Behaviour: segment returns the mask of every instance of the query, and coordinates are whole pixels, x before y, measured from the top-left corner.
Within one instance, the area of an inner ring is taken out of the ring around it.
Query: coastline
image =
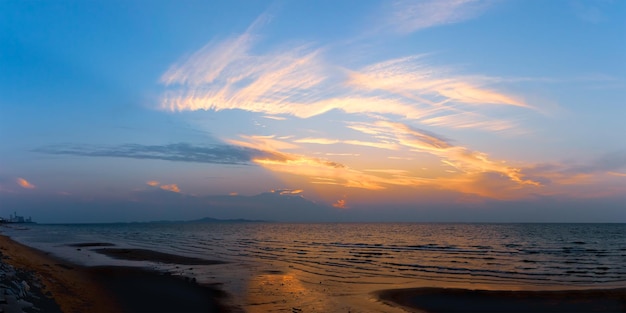
[[[224,304],[225,292],[211,286],[200,286],[194,282],[170,275],[140,268],[111,266],[86,267],[74,264],[33,248],[21,244],[0,233],[0,249],[3,256],[2,262],[24,271],[32,273],[38,278],[42,285],[42,293],[52,298],[64,313],[92,312],[96,313],[129,312],[231,312],[231,308]]]
[[[84,268],[55,257],[49,254],[21,244],[4,235],[0,235],[0,248],[4,257],[3,261],[17,268],[34,273],[39,279],[43,285],[43,291],[54,299],[64,313],[90,311],[96,313],[103,313],[120,310],[112,294],[106,290],[90,277],[88,271]]]

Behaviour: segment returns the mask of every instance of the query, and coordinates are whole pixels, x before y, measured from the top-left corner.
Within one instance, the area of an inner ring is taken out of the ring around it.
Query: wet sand
[[[413,288],[406,289],[385,290],[378,292],[378,297],[386,303],[393,305],[399,305],[412,312],[447,312],[451,313],[464,312],[560,312],[566,313],[581,312],[626,312],[626,288],[619,289],[599,290],[536,291],[496,291],[438,288]]]
[[[224,292],[212,286],[202,286],[182,278],[138,268],[109,266],[101,267],[82,267],[57,258],[38,250],[20,244],[0,234],[0,248],[5,257],[3,261],[17,268],[35,273],[44,286],[44,292],[53,298],[64,313],[84,312],[227,312],[232,310],[222,302],[226,296]]]
[[[142,249],[104,248],[94,249],[91,251],[94,251],[106,255],[113,258],[136,261],[147,261],[185,265],[205,265],[224,264],[224,262],[215,260],[209,260],[164,253],[150,250]]]
[[[217,288],[206,286],[201,286],[183,279],[166,274],[159,274],[151,271],[128,267],[93,267],[88,269],[90,275],[96,279],[98,283],[107,290],[111,290],[122,312],[216,312],[229,312],[232,310],[221,302],[227,298],[227,294]]]
[[[101,242],[87,242],[83,243],[81,243],[71,244],[67,246],[82,248],[85,247],[106,247],[115,246],[115,245],[111,243]]]

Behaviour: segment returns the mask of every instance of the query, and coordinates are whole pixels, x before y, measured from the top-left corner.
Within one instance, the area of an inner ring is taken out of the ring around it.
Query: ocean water
[[[196,277],[202,282],[224,282],[228,291],[240,295],[256,291],[260,298],[269,293],[262,287],[274,284],[278,286],[298,284],[300,292],[313,298],[331,295],[341,296],[353,289],[363,293],[378,289],[423,286],[457,286],[494,289],[543,289],[626,287],[626,224],[472,224],[402,223],[291,224],[279,223],[172,223],[164,224],[31,225],[28,230],[2,229],[6,233],[18,241],[85,265],[143,265]],[[78,250],[67,245],[82,242],[109,242],[121,247],[149,249],[174,254],[225,261],[229,264],[216,271],[216,266],[194,266],[181,271],[181,266],[144,262],[114,260],[86,249]]]

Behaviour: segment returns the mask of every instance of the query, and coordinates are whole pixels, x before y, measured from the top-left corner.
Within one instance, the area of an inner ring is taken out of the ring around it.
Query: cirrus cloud
[[[386,25],[395,31],[401,33],[409,33],[433,27],[462,22],[476,17],[485,11],[491,5],[491,1],[469,0],[423,0],[419,1],[401,0],[392,2],[392,11],[387,18]]]
[[[336,110],[351,115],[379,115],[420,121],[425,124],[457,128],[475,128],[489,130],[505,130],[517,127],[515,123],[499,117],[486,116],[474,109],[485,105],[525,108],[533,108],[520,97],[497,89],[495,85],[507,83],[515,79],[460,73],[452,67],[440,67],[430,64],[426,55],[417,55],[384,60],[360,67],[352,68],[343,64],[333,64],[328,55],[332,54],[332,47],[318,47],[313,44],[302,44],[259,53],[255,51],[253,27],[244,33],[218,42],[214,40],[190,56],[182,58],[163,74],[161,81],[166,87],[161,99],[160,108],[167,111],[228,110],[238,109],[258,113],[267,119],[284,120],[289,116],[307,119]]]

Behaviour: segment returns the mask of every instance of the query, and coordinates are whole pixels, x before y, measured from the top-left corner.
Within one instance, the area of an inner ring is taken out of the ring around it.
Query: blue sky
[[[620,1],[321,1],[309,2],[259,1],[255,2],[153,1],[27,2],[3,1],[0,9],[0,217],[15,210],[45,222],[141,220],[205,216],[280,219],[298,201],[305,201],[308,212],[290,211],[290,220],[349,220],[626,221],[626,146],[624,142],[626,107],[626,4]],[[265,203],[254,209],[250,198]]]

